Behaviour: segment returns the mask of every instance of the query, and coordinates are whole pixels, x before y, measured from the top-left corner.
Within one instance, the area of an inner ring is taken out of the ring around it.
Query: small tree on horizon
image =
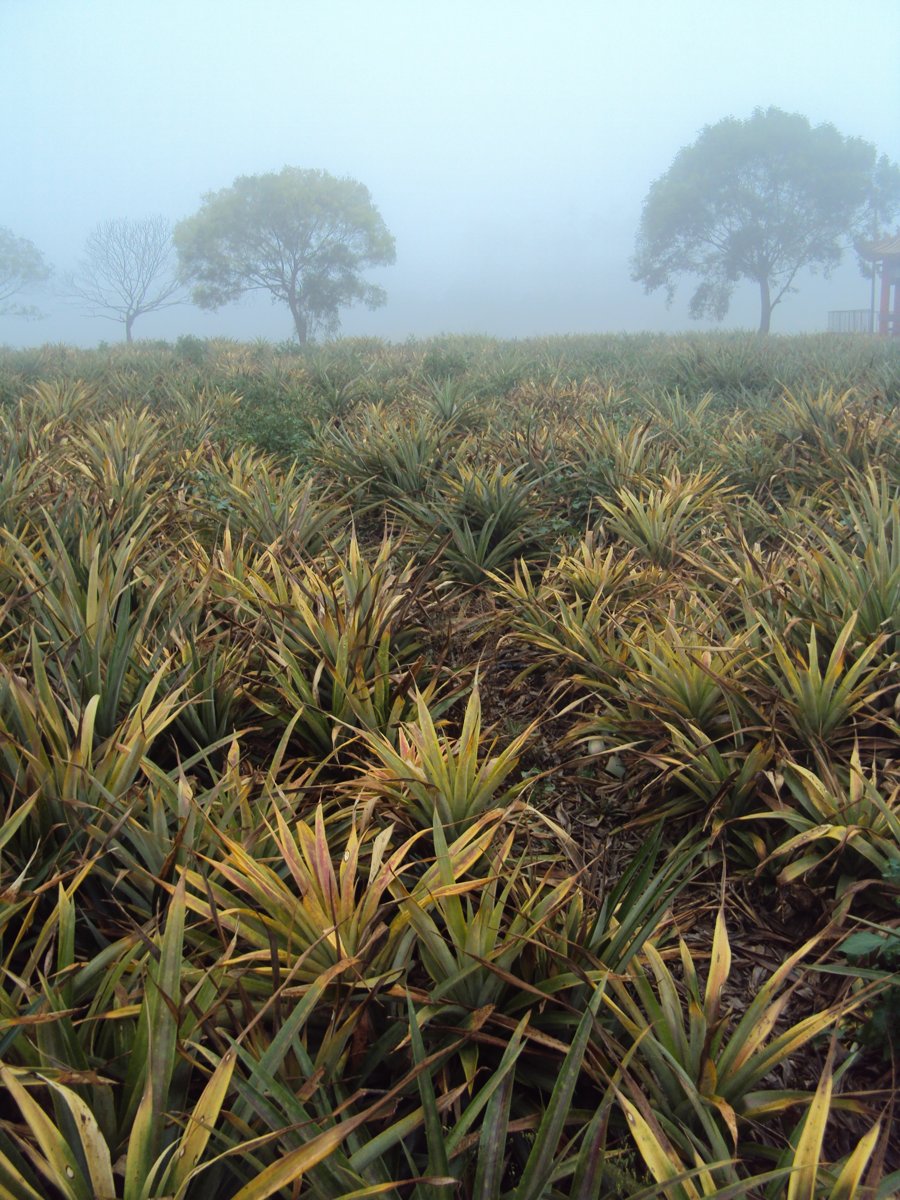
[[[11,303],[13,297],[44,282],[49,278],[51,271],[42,254],[30,240],[16,235],[7,227],[0,227],[0,316],[36,317],[42,315],[34,306]]]
[[[900,169],[883,156],[878,160],[875,147],[861,138],[843,136],[830,123],[813,127],[804,115],[758,107],[746,121],[728,117],[703,129],[694,143],[679,150],[669,170],[653,183],[644,202],[631,276],[649,292],[663,287],[671,303],[679,275],[694,275],[698,281],[689,306],[691,317],[725,318],[736,285],[744,279],[757,285],[760,297],[760,334],[769,332],[773,310],[794,288],[800,270],[821,271],[826,278],[839,263],[844,249],[866,230],[876,194],[882,221],[900,206]]]
[[[305,344],[316,331],[336,332],[341,309],[359,301],[374,309],[386,302],[384,289],[365,281],[359,273],[367,267],[394,263],[396,245],[366,187],[356,180],[336,177],[322,170],[285,167],[281,172],[236,178],[232,186],[205,195],[199,212],[177,224],[174,235],[183,277],[193,282],[193,302],[203,309],[216,309],[250,291],[261,290],[289,308],[299,343]]]
[[[133,325],[140,316],[185,302],[184,289],[178,275],[170,222],[161,215],[135,219],[125,218],[106,220],[94,228],[85,242],[84,254],[77,271],[66,279],[64,289],[66,295],[81,302],[92,315],[123,323],[127,343],[133,342]]]

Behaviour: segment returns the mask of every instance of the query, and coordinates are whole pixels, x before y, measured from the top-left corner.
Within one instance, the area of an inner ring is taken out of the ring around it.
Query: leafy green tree
[[[87,238],[83,258],[76,273],[66,280],[65,289],[68,295],[84,304],[92,314],[123,323],[127,343],[132,343],[134,322],[142,315],[184,302],[183,288],[177,273],[170,222],[162,215],[136,219],[113,219],[98,224]]]
[[[27,239],[16,235],[8,228],[0,227],[0,316],[39,316],[39,312],[34,307],[11,303],[12,299],[20,293],[45,281],[50,276],[50,269],[39,250]]]
[[[231,187],[205,195],[200,211],[177,225],[174,235],[184,277],[194,282],[193,301],[203,308],[216,309],[251,290],[264,290],[289,307],[301,345],[316,331],[332,332],[338,328],[340,309],[360,300],[372,309],[386,302],[385,290],[362,280],[361,269],[394,262],[395,243],[364,184],[348,178],[337,178],[322,170],[285,167],[281,172],[237,178]]]
[[[830,123],[813,127],[806,117],[772,108],[758,109],[746,121],[730,117],[704,128],[695,143],[680,150],[668,171],[653,183],[644,203],[631,276],[649,292],[664,287],[671,302],[677,276],[691,274],[699,280],[690,302],[690,316],[725,318],[736,284],[745,279],[759,286],[761,334],[769,331],[772,311],[793,288],[801,269],[821,270],[826,278],[842,258],[842,250],[870,224],[872,204],[877,192],[880,219],[885,219],[900,206],[900,169],[883,157],[877,161],[875,146],[859,138],[842,136]]]

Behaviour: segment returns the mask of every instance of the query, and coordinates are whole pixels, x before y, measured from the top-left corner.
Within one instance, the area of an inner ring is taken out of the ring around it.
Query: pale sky
[[[5,170],[0,223],[36,243],[60,275],[75,266],[90,228],[103,219],[161,214],[175,221],[196,211],[203,193],[228,186],[238,175],[312,166],[363,181],[397,241],[397,265],[372,274],[389,292],[384,309],[345,311],[342,332],[393,339],[463,331],[518,338],[543,333],[702,329],[686,315],[691,281],[685,280],[671,309],[630,280],[629,264],[646,189],[705,125],[771,104],[864,138],[900,161],[900,0],[717,0],[416,0],[0,0],[0,158]],[[207,314],[189,306],[140,318],[136,337],[212,336],[288,338],[292,324],[286,310],[259,298]],[[773,332],[824,329],[828,308],[867,307],[868,289],[851,258],[830,282],[805,276],[774,317]],[[119,326],[86,315],[48,293],[39,300],[49,315],[39,323],[0,318],[0,344],[69,341],[86,345],[121,337]],[[723,327],[756,328],[756,290],[742,286]]]

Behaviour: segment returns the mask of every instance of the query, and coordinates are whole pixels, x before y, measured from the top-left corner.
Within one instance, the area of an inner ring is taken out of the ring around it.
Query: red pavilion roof
[[[859,243],[859,251],[863,257],[876,260],[900,255],[900,230],[893,235],[870,242]]]

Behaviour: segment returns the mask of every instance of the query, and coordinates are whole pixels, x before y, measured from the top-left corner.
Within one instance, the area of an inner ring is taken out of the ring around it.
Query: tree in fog
[[[183,275],[194,282],[193,301],[201,307],[214,310],[250,291],[262,289],[289,308],[298,340],[303,344],[316,332],[336,332],[341,309],[359,301],[374,309],[386,301],[384,289],[366,282],[359,273],[367,267],[394,263],[395,243],[363,183],[347,178],[337,178],[322,170],[285,167],[281,172],[237,178],[232,186],[206,195],[199,212],[177,225],[174,236]]]
[[[32,287],[39,285],[49,278],[50,270],[41,253],[29,239],[17,236],[8,228],[0,227],[0,316],[36,316],[41,314],[34,307],[11,302],[13,298]]]
[[[867,227],[876,190],[882,220],[900,205],[900,170],[885,158],[877,160],[875,147],[860,138],[842,136],[830,123],[813,127],[806,117],[772,108],[758,109],[746,121],[730,117],[704,128],[695,142],[679,151],[668,171],[652,184],[643,206],[631,276],[649,292],[663,287],[671,302],[679,275],[694,275],[698,281],[689,305],[691,317],[725,318],[736,283],[745,279],[757,285],[760,297],[760,333],[769,332],[772,311],[794,287],[795,278],[802,269],[820,270],[827,277],[841,259],[843,249]]]
[[[65,288],[67,294],[81,302],[92,314],[123,323],[127,343],[133,342],[133,325],[141,315],[184,302],[184,291],[177,274],[177,264],[173,246],[171,225],[162,215],[138,219],[113,219],[97,225],[86,240],[83,257],[76,273],[67,278]]]

